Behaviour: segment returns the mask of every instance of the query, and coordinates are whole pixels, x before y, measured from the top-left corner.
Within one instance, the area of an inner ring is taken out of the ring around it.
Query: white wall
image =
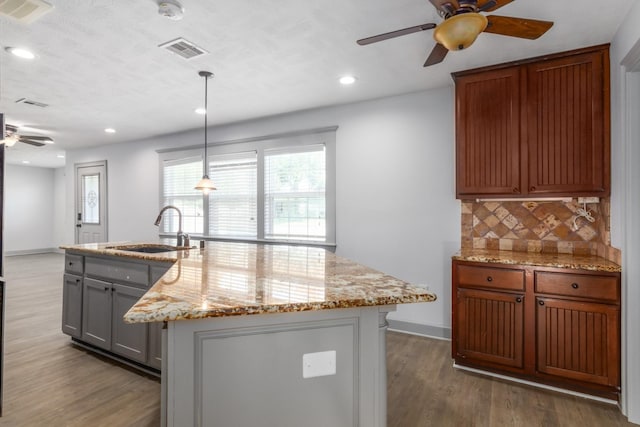
[[[210,141],[224,141],[334,125],[339,125],[336,138],[337,158],[337,253],[410,282],[428,285],[439,297],[436,303],[402,306],[390,318],[437,327],[450,328],[450,256],[459,248],[460,230],[460,203],[455,199],[454,174],[453,87],[439,89],[354,104],[323,108],[211,128],[209,134]],[[152,225],[159,209],[158,160],[157,149],[202,144],[203,130],[163,136],[155,139],[67,152],[66,182],[67,212],[73,212],[73,164],[105,159],[108,163],[109,241],[157,239],[157,228]],[[65,226],[66,243],[74,243],[73,216],[67,215]]]
[[[640,103],[640,69],[631,74],[629,67],[640,61],[640,3],[635,2],[611,43],[612,161],[612,204],[611,209],[612,221],[611,226],[612,244],[622,249],[623,257],[622,288],[622,362],[622,408],[630,422],[640,424],[640,365],[637,358],[640,353],[640,331],[637,326],[640,322],[640,313],[634,306],[640,299],[640,267],[637,262],[640,255],[640,222],[638,215],[640,200],[637,190],[640,185],[640,174],[637,167],[640,162],[640,134],[637,123]]]
[[[5,177],[5,251],[6,255],[25,253],[33,253],[51,250],[54,246],[53,230],[54,226],[54,170],[49,168],[30,167],[6,164]]]
[[[66,198],[65,182],[66,174],[65,167],[54,169],[53,212],[53,238],[54,248],[58,248],[65,240],[65,234]]]

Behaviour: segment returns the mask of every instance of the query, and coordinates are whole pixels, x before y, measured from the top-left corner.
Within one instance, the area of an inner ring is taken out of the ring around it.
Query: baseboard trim
[[[9,257],[14,256],[27,255],[31,255],[56,252],[54,253],[63,253],[58,251],[60,250],[56,248],[40,248],[38,249],[21,250],[15,251],[7,251],[5,252],[5,256]]]
[[[408,334],[443,340],[451,340],[451,329],[447,328],[410,322],[388,319],[389,330]]]
[[[478,374],[492,377],[508,381],[557,392],[604,403],[614,405],[619,407],[619,402],[613,400],[587,394],[543,384],[525,380],[513,377],[482,370],[460,365],[454,362],[453,365],[454,368]]]

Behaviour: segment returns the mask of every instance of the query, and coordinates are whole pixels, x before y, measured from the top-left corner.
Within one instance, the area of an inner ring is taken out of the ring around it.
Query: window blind
[[[326,199],[325,195],[326,183],[326,158],[324,145],[309,145],[302,147],[288,148],[284,147],[272,150],[265,150],[264,159],[264,185],[265,199],[264,203],[265,239],[281,239],[323,241],[326,239]]]
[[[198,158],[187,158],[176,160],[168,160],[163,162],[162,172],[163,176],[162,201],[161,206],[173,205],[180,209],[183,215],[183,231],[187,233],[203,234],[203,200],[202,193],[193,188],[202,176],[202,160]],[[160,230],[165,233],[174,233],[178,231],[179,222],[177,212],[171,209],[164,212]]]
[[[239,153],[231,155],[215,155],[209,157],[209,175],[218,189],[210,193],[209,210],[209,235],[220,237],[257,238],[257,153],[255,152]]]

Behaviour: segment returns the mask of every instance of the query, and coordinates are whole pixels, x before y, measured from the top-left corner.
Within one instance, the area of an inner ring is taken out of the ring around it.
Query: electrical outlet
[[[310,378],[322,376],[335,375],[336,373],[336,351],[327,351],[323,352],[303,354],[303,378]]]
[[[586,204],[593,203],[599,203],[599,198],[597,197],[578,197],[578,203],[583,204],[588,203]]]

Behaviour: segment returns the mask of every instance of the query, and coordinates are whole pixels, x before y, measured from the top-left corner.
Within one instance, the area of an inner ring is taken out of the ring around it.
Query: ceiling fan
[[[516,0],[429,0],[444,20],[439,24],[427,23],[358,40],[358,45],[366,45],[396,37],[427,30],[434,29],[434,38],[437,43],[424,64],[425,67],[442,62],[449,50],[461,50],[470,46],[481,32],[485,32],[507,36],[530,39],[537,39],[553,26],[554,22],[494,15],[485,16],[480,12],[490,12],[498,9]]]
[[[8,147],[12,147],[15,143],[20,142],[34,146],[39,147],[49,144],[53,144],[55,140],[46,136],[32,135],[22,134],[17,126],[9,124],[4,124],[4,118],[2,114],[0,114],[0,122],[5,125],[0,127],[4,129],[4,138],[0,140],[0,144],[4,144]]]

